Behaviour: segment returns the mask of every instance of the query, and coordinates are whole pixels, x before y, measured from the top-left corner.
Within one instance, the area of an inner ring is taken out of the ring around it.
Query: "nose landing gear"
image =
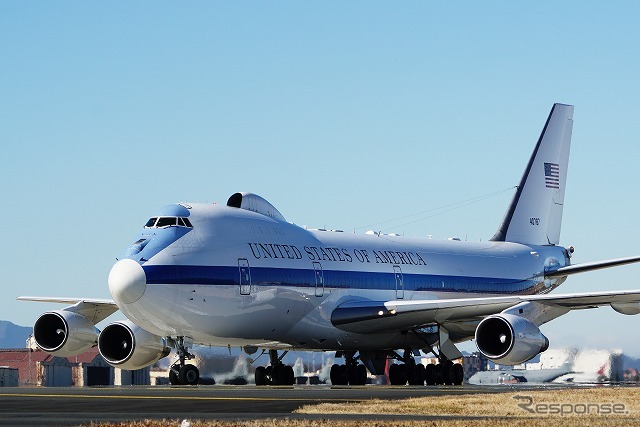
[[[176,349],[178,358],[171,366],[169,370],[169,380],[171,385],[197,385],[199,381],[199,371],[197,367],[192,364],[186,364],[185,361],[193,359],[195,356],[188,352],[187,345],[184,337],[179,337],[173,342]]]

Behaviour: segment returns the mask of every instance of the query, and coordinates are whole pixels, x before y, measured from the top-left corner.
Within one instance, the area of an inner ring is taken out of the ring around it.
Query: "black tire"
[[[256,368],[254,378],[255,376],[255,382],[256,386],[263,386],[267,385],[267,382],[265,376],[265,367],[261,366],[260,366]]]
[[[443,365],[441,364],[436,364],[435,366],[434,364],[435,370],[434,369],[435,375],[435,385],[439,385],[444,384],[444,378],[443,376],[444,372]]]
[[[453,373],[453,366],[451,362],[443,364],[442,369],[442,380],[443,384],[448,385],[452,385],[454,384]]]
[[[462,385],[464,380],[464,371],[463,366],[459,363],[455,363],[452,368],[453,384],[456,385]]]
[[[347,369],[345,365],[334,364],[331,369],[330,374],[332,385],[347,385]]]
[[[169,369],[168,377],[169,375],[169,381],[171,385],[179,385],[181,384],[178,373],[173,367]]]
[[[356,366],[352,365],[350,366],[345,364],[346,368],[347,384],[350,385],[357,385],[356,368]]]
[[[292,366],[286,365],[284,368],[283,372],[284,376],[284,384],[287,385],[294,385],[295,381],[295,375]]]
[[[285,378],[284,366],[279,364],[277,365],[272,367],[271,372],[271,385],[283,385],[284,383]]]
[[[408,365],[404,364],[400,365],[397,366],[399,366],[398,373],[399,371],[399,376],[398,381],[399,379],[399,384],[397,385],[401,385],[403,386],[407,384],[407,377],[409,369],[410,369]]]
[[[419,380],[417,377],[418,372],[417,371],[417,366],[415,365],[408,364],[406,365],[405,365],[407,381],[409,385],[417,385]]]
[[[358,364],[356,368],[356,372],[357,372],[356,376],[357,380],[357,385],[366,385],[367,381],[367,371],[366,367],[362,364]]]
[[[400,385],[399,372],[399,367],[400,365],[393,363],[395,364],[390,365],[389,368],[389,383],[392,385]]]
[[[181,384],[188,385],[197,385],[199,380],[199,371],[197,367],[190,364],[186,364],[180,368],[179,373],[179,379]]]
[[[274,385],[273,376],[273,370],[272,366],[269,366],[265,367],[265,381],[266,385]]]
[[[425,377],[425,366],[419,363],[411,367],[408,366],[408,381],[410,385],[424,385]]]
[[[330,380],[333,386],[334,385],[338,385],[339,377],[338,371],[339,369],[339,365],[337,364],[333,364],[330,370]]]
[[[432,386],[436,384],[436,365],[432,364],[428,364],[425,368],[424,376],[425,380],[427,386]]]

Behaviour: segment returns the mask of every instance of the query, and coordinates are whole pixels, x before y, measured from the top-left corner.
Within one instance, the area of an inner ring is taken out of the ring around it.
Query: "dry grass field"
[[[368,421],[305,420],[267,419],[263,420],[243,421],[190,421],[190,427],[461,427],[472,426],[489,427],[493,426],[500,427],[529,427],[552,426],[560,425],[559,420],[539,419],[497,420],[493,419],[479,420],[473,419],[455,420],[419,421]],[[582,420],[575,419],[562,422],[561,427],[602,426],[610,427],[635,426],[640,425],[638,421],[625,421],[618,419],[588,419]],[[167,420],[163,421],[147,421],[127,423],[99,424],[91,424],[91,427],[103,426],[114,427],[180,427],[181,420]]]
[[[271,419],[240,421],[210,421],[188,420],[191,427],[361,427],[397,426],[402,427],[442,426],[446,427],[477,426],[532,427],[554,425],[565,427],[592,426],[640,426],[640,387],[599,387],[595,388],[577,388],[536,391],[523,390],[496,394],[477,394],[419,398],[391,401],[375,400],[355,402],[351,404],[324,404],[305,406],[296,411],[297,416],[312,414],[317,417],[326,414],[369,414],[366,421],[350,420]],[[122,427],[126,426],[141,427],[180,427],[182,420],[148,421],[124,423],[91,424],[91,427]],[[441,417],[434,420],[388,420],[371,421],[371,415],[406,415],[410,414]]]
[[[349,405],[330,403],[302,407],[297,413],[316,414],[405,414],[477,417],[500,417],[519,418],[536,416],[555,417],[593,417],[600,418],[607,417],[640,418],[640,388],[622,387],[602,387],[598,388],[571,388],[567,389],[531,391],[525,389],[509,393],[464,395],[416,398],[391,401],[375,400]]]

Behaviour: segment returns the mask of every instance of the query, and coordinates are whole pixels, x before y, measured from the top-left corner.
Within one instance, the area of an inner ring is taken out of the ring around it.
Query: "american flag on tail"
[[[545,184],[547,188],[559,189],[559,165],[554,163],[544,163],[545,175]]]

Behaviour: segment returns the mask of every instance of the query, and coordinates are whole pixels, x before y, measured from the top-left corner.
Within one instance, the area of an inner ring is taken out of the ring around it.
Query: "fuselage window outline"
[[[173,226],[176,226],[189,228],[193,228],[191,222],[185,217],[151,217],[147,222],[143,228],[165,228]]]

